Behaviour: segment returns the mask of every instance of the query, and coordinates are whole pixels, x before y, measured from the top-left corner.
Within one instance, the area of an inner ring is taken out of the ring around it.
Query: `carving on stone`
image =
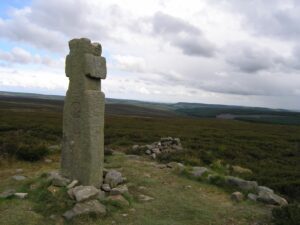
[[[69,79],[69,87],[65,98],[63,120],[63,142],[61,168],[62,174],[72,179],[77,179],[82,185],[93,185],[99,188],[102,181],[104,150],[104,94],[101,90],[101,79],[106,79],[106,62],[104,57],[101,57],[102,49],[101,45],[97,43],[91,43],[90,39],[82,38],[80,39],[74,39],[69,42],[70,53],[66,56],[66,65],[65,69],[66,75]]]

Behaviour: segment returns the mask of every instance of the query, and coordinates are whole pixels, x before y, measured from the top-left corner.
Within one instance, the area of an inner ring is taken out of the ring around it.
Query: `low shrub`
[[[43,144],[39,143],[41,144],[20,144],[16,153],[17,158],[28,161],[36,161],[41,159],[46,156],[49,152],[48,153],[48,148]]]
[[[211,174],[213,175],[209,175],[208,178],[208,182],[217,186],[224,187],[227,185],[225,177],[223,175],[215,174]]]
[[[286,206],[279,208],[274,208],[272,211],[274,225],[299,225],[300,223],[300,204],[298,203],[293,203],[295,204],[290,204]]]

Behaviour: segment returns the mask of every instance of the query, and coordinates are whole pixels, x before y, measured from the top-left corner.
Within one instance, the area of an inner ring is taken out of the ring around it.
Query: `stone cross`
[[[69,42],[70,53],[66,56],[66,65],[65,69],[66,75],[69,79],[69,86],[64,103],[63,122],[63,141],[61,167],[61,174],[71,179],[75,179],[84,185],[92,185],[99,188],[102,183],[102,179],[104,158],[104,115],[105,97],[103,92],[101,92],[101,79],[106,79],[106,61],[104,57],[101,57],[102,49],[100,43],[91,43],[90,39],[82,38],[80,39],[74,39]]]

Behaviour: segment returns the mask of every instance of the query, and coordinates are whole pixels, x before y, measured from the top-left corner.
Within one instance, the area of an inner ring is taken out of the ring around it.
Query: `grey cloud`
[[[188,34],[196,35],[200,35],[201,33],[200,29],[196,27],[181,19],[165,14],[161,12],[158,12],[154,15],[153,20],[153,30],[155,33],[164,34],[175,34],[180,32],[184,32]]]
[[[300,36],[300,5],[298,0],[287,0],[283,1],[279,0],[263,0],[265,1],[257,0],[246,1],[234,0],[226,0],[222,2],[227,2],[226,7],[229,5],[230,10],[243,16],[245,28],[246,27],[251,29],[257,34],[277,37],[285,40],[298,40]],[[220,1],[213,1],[219,5],[220,5]]]
[[[282,63],[284,59],[277,55],[272,51],[268,49],[261,49],[250,44],[246,45],[246,44],[235,44],[230,46],[227,54],[225,59],[228,63],[237,68],[243,72],[250,73],[255,73],[259,71],[272,69],[276,69]]]
[[[33,55],[29,52],[21,48],[15,47],[9,52],[0,50],[0,60],[2,64],[2,65],[11,66],[11,64],[37,64],[44,65],[52,67],[62,67],[64,63],[59,60],[55,60],[48,57],[47,56],[43,57],[37,54]]]
[[[28,43],[33,46],[54,51],[60,51],[64,48],[66,40],[64,35],[60,33],[53,31],[47,29],[43,27],[35,25],[24,16],[20,16],[20,17],[12,19],[2,20],[0,24],[0,37],[8,39],[12,41],[19,42]]]
[[[200,29],[196,27],[181,19],[165,14],[161,12],[157,12],[152,19],[153,35],[160,35],[164,40],[168,42],[173,46],[179,48],[186,55],[195,56],[210,57],[214,56],[216,49],[214,45],[204,37]]]
[[[215,53],[215,47],[209,41],[204,38],[200,36],[201,37],[179,37],[176,39],[172,40],[172,42],[173,44],[181,49],[182,49],[183,53],[187,55],[196,56],[212,57]]]

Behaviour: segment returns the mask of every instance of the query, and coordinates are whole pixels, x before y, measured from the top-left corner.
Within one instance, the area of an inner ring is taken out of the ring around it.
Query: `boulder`
[[[228,175],[225,179],[227,183],[228,184],[232,186],[237,187],[242,190],[246,191],[257,190],[258,186],[257,182],[255,181],[247,181],[240,178],[229,176]]]
[[[89,199],[96,197],[99,194],[100,190],[99,190],[93,186],[78,186],[72,189],[73,193],[77,202],[82,202]]]
[[[283,198],[269,191],[267,191],[261,190],[263,191],[259,191],[258,195],[257,200],[267,204],[283,206],[288,205],[288,202]]]
[[[262,191],[271,192],[269,193],[273,193],[275,192],[271,189],[265,186],[258,186],[258,192]]]
[[[105,184],[109,184],[111,188],[113,188],[120,184],[124,182],[124,180],[121,173],[115,170],[109,170],[106,175],[105,178],[104,182]]]
[[[151,155],[151,150],[147,149],[149,150],[147,150],[144,152],[148,155]]]
[[[202,177],[205,173],[209,171],[206,167],[193,167],[191,172],[190,173],[193,177],[197,178]]]
[[[92,213],[98,215],[105,215],[106,213],[106,209],[104,205],[102,204],[97,200],[90,200],[90,201],[78,203],[70,210],[64,213],[63,216],[64,218],[68,220],[72,219],[77,216],[83,215],[87,215]]]
[[[248,196],[248,199],[253,201],[257,201],[258,196],[257,195],[252,193],[248,193],[247,198]]]
[[[240,192],[236,191],[238,192],[234,192],[231,194],[231,198],[233,201],[240,202],[244,199],[244,195]]]
[[[119,186],[114,188],[110,191],[110,195],[118,195],[128,193],[128,189],[127,185],[121,185]]]
[[[5,192],[0,193],[0,200],[2,198],[3,199],[11,197],[15,194],[15,191],[16,193],[15,189],[8,189],[4,191]]]

